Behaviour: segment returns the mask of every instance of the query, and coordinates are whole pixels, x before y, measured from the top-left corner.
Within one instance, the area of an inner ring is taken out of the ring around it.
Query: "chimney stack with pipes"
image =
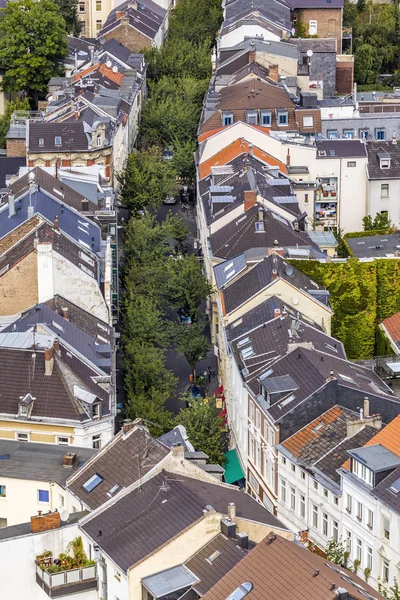
[[[50,348],[46,349],[44,354],[45,360],[45,376],[51,376],[53,371],[54,363],[53,352],[53,348]]]
[[[38,533],[51,530],[60,528],[61,519],[60,518],[60,513],[56,511],[48,513],[43,515],[42,511],[38,511],[38,515],[31,517],[30,521],[32,533]]]

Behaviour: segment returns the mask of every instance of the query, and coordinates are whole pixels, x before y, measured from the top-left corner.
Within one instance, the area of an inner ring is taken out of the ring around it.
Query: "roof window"
[[[91,478],[84,483],[82,487],[88,492],[90,492],[98,486],[103,480],[103,479],[99,474],[95,473]]]
[[[244,345],[249,342],[250,342],[250,338],[248,337],[246,337],[244,338],[237,343],[237,346],[240,347]]]
[[[206,560],[211,564],[221,555],[221,552],[218,550],[217,550],[209,556]]]
[[[344,381],[348,383],[352,383],[355,384],[355,382],[350,376],[344,375],[340,373],[339,372],[339,377]]]
[[[44,145],[44,138],[39,138],[38,145],[39,143],[39,146],[43,147]]]
[[[253,584],[250,582],[244,582],[244,583],[234,590],[234,592],[225,600],[241,600],[243,599],[251,592],[253,588]]]
[[[55,145],[57,146],[61,146],[62,144],[62,140],[61,136],[56,136],[55,139]]]
[[[393,494],[397,495],[400,491],[400,478],[399,478],[393,482],[389,489]]]
[[[111,498],[120,488],[121,487],[117,484],[116,484],[107,492],[107,496]]]

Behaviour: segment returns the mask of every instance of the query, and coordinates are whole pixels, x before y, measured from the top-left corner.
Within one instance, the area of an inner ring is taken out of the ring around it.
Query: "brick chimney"
[[[277,83],[278,83],[279,79],[279,68],[278,64],[274,64],[276,65],[270,65],[268,69],[269,69],[269,74],[268,74],[270,78],[271,79]]]
[[[256,205],[257,201],[257,191],[255,190],[245,190],[244,193],[244,210],[245,212],[251,208],[252,207]]]
[[[37,533],[47,531],[60,528],[60,513],[56,511],[52,513],[42,514],[42,511],[38,511],[39,514],[31,517],[30,521],[31,525],[31,533]]]
[[[144,422],[143,423],[143,419],[139,418],[138,418],[134,420],[128,419],[123,420],[123,425],[122,429],[124,434],[128,433],[132,429],[137,426],[142,426]]]
[[[255,50],[250,50],[248,54],[248,63],[251,63],[256,61],[256,54]]]
[[[59,357],[60,353],[60,349],[59,340],[58,338],[55,338],[53,344],[53,350]]]
[[[290,165],[290,149],[288,148],[287,150],[286,165],[287,166],[289,167]]]
[[[69,318],[68,311],[68,307],[63,307],[62,310],[63,314],[63,318],[67,320],[68,322]]]
[[[51,376],[53,371],[54,362],[53,353],[53,348],[50,348],[46,349],[44,354],[45,360],[45,376]]]
[[[59,229],[59,221],[58,216],[55,216],[54,221],[54,225],[53,225],[55,230],[58,231]]]
[[[378,430],[382,428],[382,417],[378,414],[374,415],[370,415],[369,403],[369,399],[365,396],[363,403],[363,407],[360,411],[360,415],[358,419],[349,419],[346,424],[347,426],[347,437],[352,437],[365,426],[369,426],[374,428]]]
[[[77,454],[73,452],[69,452],[63,456],[63,467],[67,469],[72,469],[76,462],[77,458]]]
[[[116,14],[116,20],[120,19],[126,16],[126,12],[124,11],[117,11]]]
[[[274,318],[277,318],[281,316],[281,310],[279,308],[275,308],[274,311]]]

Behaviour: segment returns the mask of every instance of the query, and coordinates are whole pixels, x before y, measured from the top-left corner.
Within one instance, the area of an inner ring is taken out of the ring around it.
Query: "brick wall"
[[[307,33],[309,26],[309,20],[317,20],[317,36],[320,38],[336,38],[338,42],[338,53],[341,53],[342,43],[342,9],[338,8],[332,9],[319,9],[312,8],[308,9],[296,9],[293,14],[305,25]]]
[[[60,513],[58,512],[48,514],[44,515],[39,515],[31,517],[31,529],[32,533],[36,533],[50,530],[60,528]]]
[[[0,277],[0,314],[5,315],[11,315],[26,309],[38,302],[38,276],[36,252],[31,252],[27,257],[23,259],[7,272]]]
[[[130,26],[128,24],[127,20],[122,19],[119,26],[103,36],[105,40],[114,39],[128,48],[133,52],[138,52],[142,49],[151,47],[151,40],[134,29]]]
[[[26,143],[25,139],[6,139],[6,147],[7,157],[24,157],[26,154]]]
[[[354,62],[337,60],[336,65],[336,92],[341,95],[344,95],[352,93],[354,84]]]

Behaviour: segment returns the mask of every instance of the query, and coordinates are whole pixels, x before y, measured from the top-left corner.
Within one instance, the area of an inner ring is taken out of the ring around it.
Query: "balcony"
[[[54,573],[50,573],[46,570],[42,570],[39,566],[36,566],[36,582],[50,598],[56,598],[91,590],[97,591],[98,583],[96,569],[96,565],[89,566]],[[93,593],[93,600],[97,597],[97,593]],[[88,599],[87,594],[84,599]]]

